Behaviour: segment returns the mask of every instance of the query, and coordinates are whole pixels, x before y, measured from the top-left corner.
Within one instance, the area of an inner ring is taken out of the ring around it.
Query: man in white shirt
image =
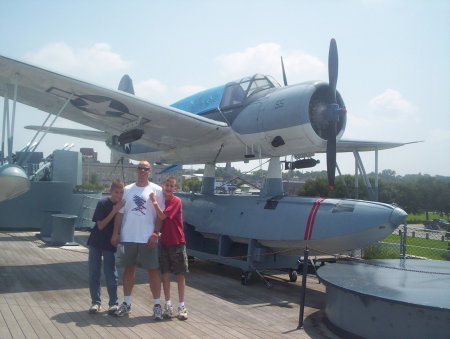
[[[140,264],[143,268],[148,270],[150,287],[154,300],[154,317],[157,321],[162,319],[162,310],[160,304],[160,295],[161,285],[159,273],[159,265],[157,245],[158,241],[157,216],[149,195],[154,192],[159,206],[164,206],[165,202],[161,186],[151,183],[148,179],[151,171],[151,167],[149,161],[140,161],[136,171],[137,175],[137,179],[136,183],[126,186],[123,197],[125,204],[115,217],[114,230],[111,241],[114,246],[118,246],[120,252],[120,266],[124,267],[123,279],[124,301],[115,314],[118,316],[123,316],[131,311],[131,295],[134,284],[134,280],[136,265]],[[120,234],[120,244],[118,245],[119,239]]]

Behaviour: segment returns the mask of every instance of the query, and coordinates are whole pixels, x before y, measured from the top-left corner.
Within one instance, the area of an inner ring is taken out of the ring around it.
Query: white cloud
[[[149,80],[141,81],[134,85],[136,95],[149,100],[156,103],[165,104],[170,104],[183,98],[199,92],[207,88],[201,86],[195,85],[187,85],[174,88],[169,87],[164,84],[160,81],[155,79],[147,79]]]
[[[108,73],[115,71],[124,71],[130,66],[131,62],[123,60],[120,54],[113,52],[108,44],[104,43],[95,43],[92,47],[76,49],[62,42],[56,43],[49,43],[37,52],[28,53],[25,58],[31,62],[58,71],[71,74],[98,75]]]
[[[406,122],[417,121],[418,117],[417,113],[418,109],[415,105],[406,100],[397,90],[391,89],[386,89],[386,90],[372,99],[370,101],[368,105],[368,114],[371,119],[375,119],[379,122],[399,123]]]
[[[348,113],[347,125],[344,137],[346,139],[354,138],[359,139],[389,140],[392,141],[396,140],[403,141],[406,137],[416,139],[421,139],[420,133],[417,129],[420,122],[418,107],[404,98],[399,91],[392,89],[387,89],[370,100],[365,107],[356,111],[359,113]]]
[[[167,86],[162,83],[158,80],[154,79],[150,79],[142,81],[135,84],[134,87],[136,95],[153,101],[156,99],[163,97],[167,94],[168,90]]]
[[[257,73],[271,74],[277,77],[280,81],[282,80],[281,65],[280,57],[283,56],[287,79],[290,84],[313,79],[326,79],[327,75],[326,66],[321,60],[314,56],[299,50],[282,50],[281,46],[275,43],[263,43],[254,47],[250,47],[241,52],[237,52],[220,56],[216,58],[223,68],[222,74],[227,77],[241,77]]]

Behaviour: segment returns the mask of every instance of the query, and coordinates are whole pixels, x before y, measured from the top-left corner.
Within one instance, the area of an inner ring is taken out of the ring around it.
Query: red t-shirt
[[[169,246],[181,244],[186,244],[183,228],[182,213],[182,206],[180,197],[173,196],[170,200],[165,200],[165,207],[164,214],[166,215],[166,219],[163,220],[161,231],[161,244],[165,246]]]

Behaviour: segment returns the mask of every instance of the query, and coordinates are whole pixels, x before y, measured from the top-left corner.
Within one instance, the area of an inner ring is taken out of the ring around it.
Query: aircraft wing
[[[344,152],[350,152],[357,151],[361,152],[368,151],[382,150],[399,147],[408,144],[416,143],[422,141],[404,142],[388,142],[372,141],[368,141],[360,140],[362,141],[354,140],[339,140],[337,143],[337,152],[341,153]],[[323,151],[326,152],[326,149]]]
[[[124,92],[105,88],[5,57],[0,55],[0,95],[14,98],[14,85],[17,81],[17,101],[49,113],[57,114],[66,102],[67,104],[60,115],[64,118],[93,128],[111,135],[119,135],[124,132],[134,129],[142,129],[144,133],[141,139],[153,147],[162,150],[171,149],[180,146],[188,146],[219,139],[230,133],[230,128],[226,124],[168,106],[159,105]]]

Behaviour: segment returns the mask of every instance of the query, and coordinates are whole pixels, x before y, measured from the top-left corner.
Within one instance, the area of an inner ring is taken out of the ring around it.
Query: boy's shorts
[[[159,265],[158,258],[158,248],[149,248],[146,243],[140,243],[124,242],[119,244],[118,251],[116,251],[120,253],[119,266],[124,267],[136,266],[137,265],[145,269],[158,269]]]
[[[189,273],[188,266],[188,261],[185,244],[177,244],[179,245],[167,246],[161,245],[160,252],[160,265],[161,273],[174,273],[175,275]]]

